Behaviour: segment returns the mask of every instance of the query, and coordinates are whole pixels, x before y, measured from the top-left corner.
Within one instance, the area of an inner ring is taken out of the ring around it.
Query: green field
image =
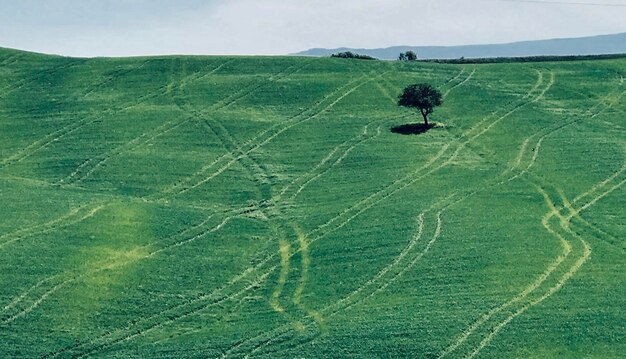
[[[626,354],[626,60],[451,65],[286,57],[166,57],[103,59],[62,58],[0,49],[0,357],[219,357],[618,358]],[[420,135],[397,135],[390,128],[422,120],[419,115],[394,104],[403,86],[418,82],[432,83],[446,96],[431,119],[438,127]]]

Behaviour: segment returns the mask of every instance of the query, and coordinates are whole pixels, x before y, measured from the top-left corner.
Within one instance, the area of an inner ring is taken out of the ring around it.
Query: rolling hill
[[[387,60],[395,60],[401,52],[411,50],[416,52],[420,59],[457,59],[462,57],[469,58],[523,57],[538,56],[598,55],[603,54],[626,54],[626,33],[606,35],[578,38],[542,40],[534,41],[527,41],[502,44],[471,45],[457,46],[398,46],[376,49],[360,49],[348,48],[326,49],[321,48],[311,49],[299,53],[295,55],[314,56],[329,56],[334,53],[345,51],[350,51]]]
[[[0,356],[43,358],[125,357],[377,357],[620,358],[626,351],[626,260],[626,204],[625,60],[461,65],[285,57],[162,57],[95,59],[55,57],[1,49],[0,60]],[[405,85],[429,81],[445,94],[445,103],[432,115],[437,127],[421,135],[398,135],[389,129],[419,120],[418,114],[396,107],[396,96]]]

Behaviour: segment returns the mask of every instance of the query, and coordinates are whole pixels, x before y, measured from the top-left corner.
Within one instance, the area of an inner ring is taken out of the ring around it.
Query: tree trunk
[[[428,120],[428,116],[424,111],[420,110],[421,113],[423,117],[425,126],[428,128],[429,126]]]

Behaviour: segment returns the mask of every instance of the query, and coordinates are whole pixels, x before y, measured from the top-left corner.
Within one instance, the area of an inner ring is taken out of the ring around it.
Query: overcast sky
[[[50,53],[77,56],[115,56],[161,54],[287,54],[315,47],[385,47],[397,45],[447,45],[497,43],[525,40],[582,36],[626,32],[626,1],[608,0],[569,0],[558,3],[528,0],[223,0],[0,0],[0,46]]]

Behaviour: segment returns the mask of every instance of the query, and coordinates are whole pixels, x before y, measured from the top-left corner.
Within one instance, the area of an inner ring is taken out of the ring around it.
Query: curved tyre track
[[[333,102],[320,109],[315,109],[330,98],[335,92],[332,93],[326,97],[309,109],[263,131],[236,149],[237,155],[219,168],[210,173],[209,170],[217,165],[224,157],[219,158],[215,161],[189,177],[180,181],[165,192],[172,192],[172,195],[180,195],[186,193],[199,187],[210,181],[225,171],[242,158],[249,155],[256,150],[273,140],[281,134],[297,125],[316,118],[323,113],[331,108],[360,87],[372,79],[366,79],[358,82],[358,83],[336,97]]]
[[[44,136],[18,151],[12,155],[4,159],[0,163],[0,169],[20,162],[33,155],[37,152],[46,148],[51,144],[56,142],[84,127],[97,122],[106,116],[125,109],[124,106],[116,109],[112,108],[106,109],[99,114],[90,114],[66,125]],[[81,97],[86,97],[89,93],[93,93],[106,84],[111,82],[120,77],[144,67],[149,61],[143,61],[140,65],[130,69],[118,72],[105,80],[95,84],[89,89],[87,94]],[[73,98],[74,102],[79,98]]]
[[[103,154],[86,160],[67,176],[59,180],[57,184],[72,184],[80,182],[89,176],[106,163],[109,159],[126,151],[131,150],[148,142],[157,136],[168,132],[181,125],[190,119],[174,119],[166,122],[147,132],[141,134],[127,142],[122,144]],[[172,91],[173,84],[169,83],[161,86],[150,93],[140,97],[134,102],[126,105],[122,107],[108,110],[106,114],[111,114],[126,111]],[[227,63],[222,63],[212,70],[205,73],[201,71],[191,74],[180,80],[180,83],[184,83],[202,78],[220,69]],[[213,64],[206,66],[215,66]]]
[[[457,352],[462,345],[497,315],[502,312],[509,314],[487,330],[487,333],[480,342],[467,353],[465,357],[471,358],[478,354],[499,332],[515,318],[534,306],[540,303],[561,289],[565,284],[580,268],[589,258],[591,254],[591,248],[588,243],[571,229],[571,219],[626,183],[625,179],[590,200],[575,210],[563,196],[563,207],[557,207],[543,188],[536,186],[538,190],[543,196],[550,211],[542,218],[542,224],[548,233],[554,237],[560,242],[563,252],[550,263],[545,272],[519,294],[503,304],[490,310],[468,328],[448,347],[438,357],[442,358]],[[604,180],[591,188],[595,190],[602,184],[606,185],[609,181]],[[552,223],[553,218],[557,218],[560,228],[556,229]],[[561,213],[564,209],[568,211],[567,216]],[[608,178],[613,180],[615,174]],[[565,272],[559,275],[561,271]]]
[[[11,233],[0,236],[0,249],[19,241],[35,235],[50,233],[58,229],[73,225],[91,217],[104,207],[103,205],[84,205],[72,209],[66,214],[60,217],[44,223],[20,229]]]
[[[449,146],[444,146],[440,152],[425,165],[419,168],[414,172],[398,180],[360,201],[355,205],[349,208],[311,232],[307,233],[307,240],[309,245],[314,242],[325,237],[346,225],[355,218],[379,202],[416,182],[422,178],[449,164],[450,160],[435,168],[428,170],[445,152]],[[234,278],[224,287],[214,292],[213,296],[226,289],[230,288],[255,272],[262,271],[257,278],[266,278],[279,267],[276,265],[271,265],[270,261],[276,256],[276,252],[267,257],[255,266],[249,268]],[[500,116],[499,120],[506,118],[520,108],[528,104],[536,99],[532,99],[524,103],[517,104],[514,109],[509,111],[504,115]],[[540,87],[542,78],[539,75],[538,82],[522,99],[522,101],[532,97],[534,92]],[[245,291],[239,291],[232,295],[224,295],[220,296],[218,302],[225,300],[233,299],[245,293]],[[357,85],[330,104],[331,107],[357,88],[359,84]],[[464,144],[468,143],[486,132],[482,131],[467,140]],[[537,97],[542,96],[551,87],[551,82],[547,87],[538,93]],[[415,175],[427,170],[427,172],[414,179]],[[192,311],[202,310],[210,305],[206,305]],[[480,126],[483,122],[488,120],[491,117],[488,117],[475,126]],[[459,154],[461,147],[454,153]],[[291,256],[295,255],[299,251],[294,251]],[[208,298],[202,297],[202,301]],[[253,288],[255,286],[250,286],[249,289]]]
[[[234,299],[255,287],[272,273],[268,273],[253,281],[253,285],[246,286],[235,294],[220,297],[216,292],[210,293],[170,309],[165,313],[159,313],[148,318],[141,318],[129,324],[127,328],[106,334],[96,339],[97,342],[102,342],[97,349],[91,351],[96,351],[123,341],[127,341],[161,327],[165,325],[162,316],[166,314],[169,319],[168,324],[188,316],[196,312],[226,301]],[[317,175],[317,171],[322,168],[326,170],[336,165],[339,161],[331,161],[330,158],[345,158],[345,151],[341,152],[337,149],[333,149],[329,155],[315,168],[303,175],[303,178]],[[50,357],[54,357],[86,347],[94,343],[80,343],[46,355]],[[201,237],[197,234],[184,240],[180,240],[169,246],[153,251],[149,256],[153,256],[158,253],[176,246],[181,246]],[[231,280],[227,287],[234,286],[250,274],[251,268]],[[339,147],[343,148],[349,143],[353,145],[362,142],[363,134],[358,134],[352,141],[348,141]],[[240,210],[239,215],[245,215],[258,211],[260,207],[250,207]],[[283,196],[290,196],[289,192],[294,192],[289,190],[284,192],[272,201],[281,200]],[[73,279],[65,285],[98,272],[92,272]],[[208,220],[182,233],[188,233],[194,229],[204,226]],[[275,255],[273,254],[258,265],[266,265]],[[134,261],[116,264],[115,269]],[[127,332],[134,332],[134,327],[142,327],[133,335]],[[112,269],[110,265],[97,271]],[[302,183],[297,178],[293,183]],[[366,140],[374,137],[364,136]],[[273,204],[263,203],[265,207]],[[180,314],[181,308],[186,311]],[[308,181],[307,185],[314,181]],[[368,132],[364,129],[364,134]],[[186,307],[194,307],[189,309]]]

